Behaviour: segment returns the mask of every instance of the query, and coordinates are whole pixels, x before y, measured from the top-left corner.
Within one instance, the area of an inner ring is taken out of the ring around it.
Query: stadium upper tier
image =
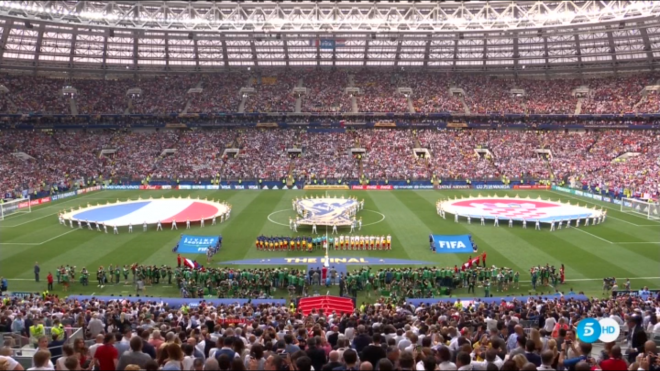
[[[473,75],[399,70],[395,71],[322,69],[272,69],[256,71],[245,70],[212,74],[171,74],[111,80],[71,78],[61,79],[45,77],[7,74],[0,77],[0,113],[29,114],[127,114],[264,113],[397,113],[510,114],[599,114],[660,113],[659,76],[652,74],[624,74],[613,76],[572,79],[523,78],[512,79]]]
[[[660,51],[660,5],[654,1],[488,1],[466,2],[409,1],[367,2],[303,2],[125,1],[0,1],[0,57],[2,66],[32,70],[107,71],[215,71],[232,67],[309,66],[330,66],[345,67],[366,66],[417,67],[451,71],[499,72],[512,74],[590,71],[594,69],[628,71],[650,70],[656,65]]]
[[[435,177],[446,181],[497,181],[507,179],[514,182],[539,180],[572,181],[611,191],[627,189],[656,196],[660,194],[660,131],[627,131],[609,130],[598,132],[566,133],[560,131],[454,130],[433,130],[367,129],[325,133],[294,129],[224,129],[220,130],[130,132],[126,131],[103,132],[84,132],[8,130],[0,132],[0,192],[48,190],[52,184],[63,188],[82,181],[125,183],[146,180],[190,180],[195,181],[280,180],[287,178],[300,182],[366,179],[373,180],[429,180]]]

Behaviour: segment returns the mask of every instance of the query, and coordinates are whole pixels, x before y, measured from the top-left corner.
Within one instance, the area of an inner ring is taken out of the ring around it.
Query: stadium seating
[[[301,112],[350,112],[352,108],[351,98],[344,90],[350,86],[360,89],[361,93],[356,98],[358,112],[408,113],[412,107],[416,113],[431,113],[444,112],[482,114],[498,113],[507,114],[572,114],[577,113],[589,114],[659,113],[657,93],[644,93],[644,87],[655,84],[657,76],[649,74],[581,79],[558,79],[530,78],[508,79],[485,76],[465,75],[449,75],[431,72],[359,70],[355,71],[304,69],[300,70],[234,71],[227,73],[200,75],[173,75],[115,80],[109,79],[57,79],[40,76],[6,75],[0,77],[0,82],[8,91],[0,108],[5,113],[72,114],[68,98],[62,95],[62,87],[71,86],[77,90],[75,98],[78,114],[121,114],[126,112],[141,114],[239,112],[244,99],[243,112],[294,112],[296,99],[292,93],[295,86],[307,88],[307,92],[301,99]],[[141,96],[127,96],[127,91],[132,88],[142,88]],[[254,87],[254,92],[242,97],[239,93],[242,87]],[[575,93],[576,88],[586,89],[586,96],[580,99]],[[409,98],[399,92],[399,87],[412,89]],[[458,89],[464,96],[450,94],[450,89]],[[187,93],[192,88],[202,88],[202,93]]]
[[[475,180],[498,181],[502,179],[580,181],[583,185],[620,192],[625,188],[658,195],[660,137],[655,131],[628,131],[616,130],[576,133],[524,131],[454,130],[421,129],[416,131],[389,129],[360,130],[341,133],[315,133],[292,129],[229,129],[213,131],[113,132],[73,132],[57,131],[52,134],[19,130],[3,132],[0,136],[0,185],[3,193],[19,192],[25,189],[48,191],[53,185],[63,190],[82,179],[120,183],[139,181],[146,179],[172,181],[178,180],[207,181],[212,180],[281,180],[290,176],[299,183],[327,179],[412,180],[430,180],[433,176],[446,180]],[[412,149],[418,146],[429,150],[430,158],[416,158]],[[350,148],[363,147],[367,152],[360,157],[350,154]],[[301,156],[289,156],[288,148],[302,148]],[[239,154],[223,155],[225,148],[236,148]],[[28,160],[20,160],[14,155],[21,152],[29,156]],[[637,154],[624,160],[619,157],[627,153]],[[486,155],[477,155],[475,149],[482,149]],[[115,151],[101,155],[103,149]],[[546,155],[536,150],[550,151]]]

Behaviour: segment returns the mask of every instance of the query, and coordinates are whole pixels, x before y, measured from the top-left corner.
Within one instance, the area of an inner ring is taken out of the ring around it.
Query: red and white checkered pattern
[[[491,214],[505,219],[512,218],[518,218],[531,219],[544,217],[548,215],[548,214],[537,209],[506,208],[483,208],[483,210]]]

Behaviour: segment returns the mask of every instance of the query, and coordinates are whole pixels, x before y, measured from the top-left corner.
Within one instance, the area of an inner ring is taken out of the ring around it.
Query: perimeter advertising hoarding
[[[353,190],[393,190],[393,186],[391,185],[355,185],[350,188]]]

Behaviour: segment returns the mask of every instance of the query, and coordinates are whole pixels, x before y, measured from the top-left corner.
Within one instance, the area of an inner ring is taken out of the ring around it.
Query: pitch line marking
[[[608,240],[593,234],[584,230],[580,228],[571,228],[573,229],[587,234],[600,240],[605,242],[609,244],[614,244],[614,242]]]
[[[660,242],[615,242],[615,244],[624,244],[622,245],[629,244],[660,244]]]
[[[271,218],[271,216],[287,211],[293,211],[289,209],[283,209],[281,210],[275,211],[268,215],[267,219],[271,222],[278,225],[287,227],[290,225],[283,223],[282,223],[275,221]],[[382,213],[369,209],[364,209],[360,211],[368,211],[377,214],[381,215],[382,218],[378,221],[366,224],[363,224],[362,227],[365,227],[383,222],[386,218],[386,216]]]
[[[592,202],[584,200],[584,199],[573,196],[568,195],[564,193],[552,190],[550,192],[567,197],[590,204],[595,206],[604,207],[608,209],[620,212],[620,210],[607,205],[602,205]],[[608,214],[608,218],[612,218],[638,227],[649,226],[656,226],[660,224],[642,225],[637,224],[609,215]],[[649,220],[634,214],[628,214],[635,217],[644,219],[648,221]]]
[[[12,245],[39,246],[49,242],[63,236],[74,232],[80,229],[77,228],[72,230],[71,230],[54,237],[42,242],[38,243],[14,243],[8,242],[10,243],[0,243],[0,245]]]
[[[13,228],[21,226],[38,220],[59,214],[57,212],[55,213],[47,214],[47,215],[29,220],[25,222],[14,225],[8,226],[1,225],[5,223],[0,223],[0,229],[1,228]],[[49,205],[43,208],[39,209],[36,211],[49,209],[53,207],[57,207],[58,205],[73,201],[81,201],[81,199],[78,198],[70,200],[64,201],[55,205]],[[107,198],[84,198],[84,200],[110,200],[114,197],[109,197]],[[26,214],[20,214],[12,214],[7,217],[23,215],[28,215]],[[85,196],[80,196],[83,197]]]

